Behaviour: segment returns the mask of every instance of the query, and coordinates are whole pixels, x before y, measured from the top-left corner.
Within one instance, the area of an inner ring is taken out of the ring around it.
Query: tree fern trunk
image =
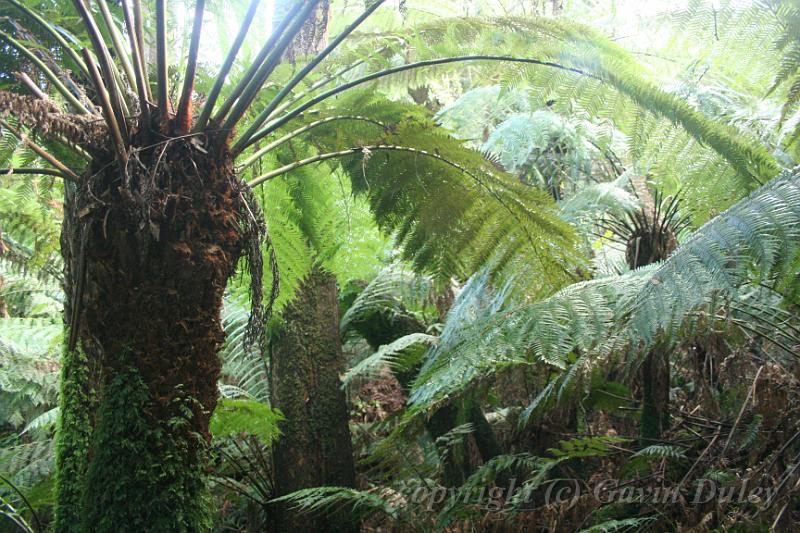
[[[469,412],[469,422],[474,426],[474,431],[473,435],[482,460],[484,463],[497,456],[502,454],[502,450],[498,442],[493,429],[477,400],[473,398],[470,403]]]
[[[294,299],[283,313],[283,324],[271,339],[272,404],[283,412],[286,419],[281,425],[282,434],[274,449],[276,493],[283,495],[302,489],[326,485],[348,487],[355,487],[355,470],[346,399],[339,377],[345,366],[339,334],[338,293],[335,276],[315,267],[305,280]],[[283,532],[358,531],[359,527],[344,513],[323,517],[298,516],[284,507],[277,508],[277,530]]]
[[[58,436],[57,531],[203,531],[210,528],[210,510],[206,496],[206,449],[210,436],[207,424],[217,402],[218,351],[225,339],[220,320],[223,291],[241,253],[244,240],[241,230],[242,197],[227,154],[209,155],[185,141],[173,140],[154,153],[140,152],[141,161],[130,165],[123,181],[108,161],[95,160],[75,191],[67,195],[62,240],[68,303],[64,311],[71,339],[65,359],[61,401],[62,417]],[[96,391],[96,414],[89,409],[92,391]]]
[[[59,403],[61,415],[58,420],[56,436],[56,467],[58,474],[56,488],[56,504],[54,512],[55,530],[60,533],[81,531],[82,519],[84,512],[83,501],[85,489],[85,478],[88,461],[88,456],[93,427],[92,419],[93,397],[88,361],[83,351],[77,349],[70,351],[65,349],[61,367],[61,381]]]
[[[655,347],[646,354],[642,367],[642,400],[643,406],[640,427],[640,438],[643,444],[652,442],[659,439],[663,431],[667,429],[669,424],[669,400],[670,380],[669,351],[663,347]],[[637,176],[632,179],[632,184],[643,206],[644,219],[652,230],[648,230],[644,235],[637,235],[630,239],[626,251],[626,259],[631,270],[636,268],[664,260],[673,252],[677,244],[669,226],[657,218],[659,212],[655,200],[648,190],[644,176]]]
[[[313,14],[304,24],[299,32],[284,53],[282,60],[289,62],[294,62],[299,58],[315,54],[322,50],[327,44],[328,38],[328,29],[331,15],[330,0],[320,0]],[[273,19],[273,29],[280,25],[290,11],[293,6],[298,0],[278,0],[275,4]]]
[[[640,431],[642,444],[651,444],[660,438],[663,431],[669,427],[669,403],[670,375],[668,351],[662,347],[656,347],[647,354],[642,366],[642,376],[643,406]]]

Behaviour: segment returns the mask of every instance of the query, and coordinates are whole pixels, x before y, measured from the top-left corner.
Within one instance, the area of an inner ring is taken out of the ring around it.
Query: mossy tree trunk
[[[76,189],[67,194],[61,247],[65,262],[66,321],[70,335],[64,360],[61,400],[62,419],[58,430],[56,532],[203,531],[211,527],[206,484],[206,449],[210,438],[208,422],[217,400],[218,352],[225,338],[219,318],[224,288],[242,252],[242,193],[227,153],[209,154],[184,141],[176,139],[157,150],[142,151],[136,164],[131,164],[123,180],[109,161],[95,160]]]
[[[286,419],[280,426],[282,433],[274,448],[276,493],[282,496],[301,489],[326,485],[348,487],[355,487],[355,470],[346,397],[339,377],[346,369],[339,332],[338,290],[335,277],[316,266],[309,274],[284,312],[282,324],[270,340],[270,355],[273,406],[281,410]],[[343,512],[328,516],[301,516],[292,512],[285,506],[276,507],[277,532],[358,531],[359,525]]]

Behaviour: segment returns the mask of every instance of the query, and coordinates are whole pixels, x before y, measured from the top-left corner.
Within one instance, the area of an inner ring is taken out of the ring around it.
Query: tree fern
[[[388,312],[392,314],[403,313],[413,313],[424,314],[433,288],[432,280],[428,277],[415,274],[412,270],[400,264],[393,264],[381,270],[364,289],[360,291],[340,320],[340,330],[344,336],[352,329],[354,323],[361,321],[376,313]]]
[[[411,402],[423,405],[464,389],[475,380],[509,366],[526,365],[538,360],[561,370],[567,368],[568,355],[576,351],[601,357],[628,347],[637,349],[653,345],[662,333],[674,342],[680,338],[681,326],[700,311],[716,313],[719,306],[746,296],[742,289],[753,283],[775,283],[793,262],[799,241],[796,235],[800,214],[795,208],[800,190],[796,170],[763,187],[699,229],[664,262],[619,276],[580,283],[566,288],[552,297],[480,319],[461,329],[463,333],[452,343],[443,342],[431,353],[411,395]]]

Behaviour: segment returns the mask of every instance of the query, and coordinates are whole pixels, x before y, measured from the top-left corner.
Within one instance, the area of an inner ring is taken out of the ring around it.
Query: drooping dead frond
[[[267,228],[265,217],[259,202],[253,193],[252,188],[244,187],[241,191],[242,206],[241,211],[242,232],[245,242],[245,258],[250,276],[250,300],[251,312],[247,327],[246,342],[254,346],[260,347],[264,340],[265,329],[271,315],[273,307],[279,288],[277,284],[279,279],[277,263]],[[263,256],[262,247],[264,243],[270,251],[270,264],[273,282],[270,297],[265,307],[263,300]]]
[[[30,128],[35,128],[37,133],[49,137],[55,138],[60,137],[72,144],[89,151],[101,151],[106,149],[108,141],[108,133],[105,123],[96,115],[76,115],[64,113],[55,102],[0,90],[0,117],[7,117],[12,114],[23,125]]]
[[[78,181],[79,177],[65,165],[42,147],[30,139],[21,131],[11,125],[3,119],[0,119],[0,127],[5,128],[36,153],[40,157],[44,159],[59,170],[64,176],[74,181]]]
[[[44,64],[44,62],[25,46],[5,32],[0,31],[0,39],[6,42],[33,63],[44,75],[53,86],[54,89],[74,108],[76,112],[83,114],[89,114],[90,112],[83,104],[54,72]]]

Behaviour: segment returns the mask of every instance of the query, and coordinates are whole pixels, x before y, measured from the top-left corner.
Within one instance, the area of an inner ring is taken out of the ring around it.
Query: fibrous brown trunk
[[[113,162],[95,160],[76,189],[67,195],[61,248],[65,261],[66,319],[70,332],[69,353],[85,353],[90,379],[83,376],[80,387],[93,389],[98,399],[96,418],[89,434],[82,514],[87,531],[196,531],[208,528],[205,451],[210,438],[208,421],[217,403],[218,352],[225,338],[220,319],[223,290],[241,254],[244,242],[241,219],[243,197],[226,152],[212,155],[186,141],[175,139],[139,154],[122,177]],[[76,530],[65,516],[58,531]],[[74,503],[77,496],[63,494],[59,496]],[[61,464],[70,464],[70,457],[60,457]],[[63,434],[58,437],[66,443],[71,435]],[[64,428],[65,433],[86,428]]]
[[[313,14],[303,25],[301,29],[283,55],[282,60],[289,62],[294,62],[299,58],[316,54],[327,45],[329,24],[331,12],[330,5],[330,0],[320,0]],[[297,0],[280,0],[276,2],[273,18],[273,28],[280,24],[287,15]]]
[[[642,372],[643,410],[641,420],[641,436],[643,445],[658,440],[662,434],[669,426],[669,397],[670,383],[669,354],[667,349],[663,347],[657,347],[648,352],[642,366]]]
[[[274,452],[276,492],[281,496],[302,489],[321,486],[355,487],[355,468],[346,399],[339,377],[346,368],[339,333],[338,294],[336,278],[315,266],[283,313],[283,324],[271,340],[272,405],[281,410],[286,419],[281,425],[282,436],[277,441]],[[358,525],[344,513],[322,516],[301,516],[282,506],[277,508],[277,531],[307,532],[334,531],[358,531]]]

